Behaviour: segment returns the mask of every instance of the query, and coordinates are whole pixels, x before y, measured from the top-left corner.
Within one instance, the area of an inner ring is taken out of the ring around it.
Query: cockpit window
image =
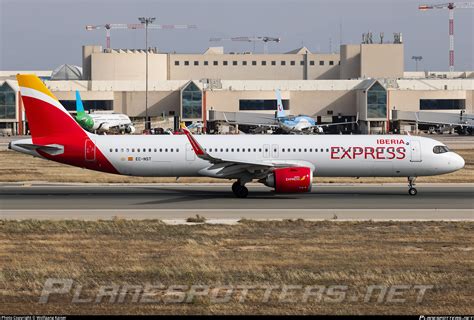
[[[448,152],[451,151],[447,148],[449,147],[443,146],[436,146],[433,148],[433,152],[436,154],[439,154]]]

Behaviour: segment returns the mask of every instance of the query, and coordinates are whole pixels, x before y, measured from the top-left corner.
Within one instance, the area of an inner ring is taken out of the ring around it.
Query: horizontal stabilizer
[[[51,155],[56,155],[63,154],[64,152],[64,146],[55,144],[49,145],[41,145],[25,143],[16,143],[15,145],[22,148],[33,151],[41,151]]]

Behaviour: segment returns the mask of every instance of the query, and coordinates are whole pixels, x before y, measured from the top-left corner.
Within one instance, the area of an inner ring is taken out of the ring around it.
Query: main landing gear
[[[237,181],[232,184],[232,190],[236,197],[241,198],[246,198],[248,194],[248,189],[246,188],[244,184],[243,186],[240,180]]]
[[[415,186],[415,183],[416,177],[408,177],[408,186],[409,188],[408,193],[413,196],[417,195],[417,189],[413,186]]]

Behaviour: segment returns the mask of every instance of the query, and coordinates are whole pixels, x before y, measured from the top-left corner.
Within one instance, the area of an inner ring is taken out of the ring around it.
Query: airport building
[[[316,117],[322,123],[347,121],[359,119],[359,130],[364,133],[381,133],[391,129],[393,111],[432,111],[458,113],[474,113],[474,72],[404,72],[404,44],[396,40],[394,43],[366,43],[340,46],[340,53],[313,53],[305,47],[283,54],[225,53],[222,47],[212,47],[200,54],[161,53],[154,49],[148,50],[148,115],[155,118],[179,115],[183,121],[198,122],[220,121],[224,119],[209,116],[209,111],[237,112],[241,111],[273,114],[276,109],[275,89],[280,89],[287,114],[304,114]],[[108,50],[98,46],[82,46],[83,68],[64,64],[53,71],[32,71],[42,78],[50,89],[69,111],[75,111],[75,91],[80,90],[86,110],[108,110],[129,115],[132,119],[143,121],[145,114],[146,80],[146,50]],[[13,134],[26,133],[27,126],[15,78],[16,73],[24,73],[29,71],[0,71],[0,130]]]

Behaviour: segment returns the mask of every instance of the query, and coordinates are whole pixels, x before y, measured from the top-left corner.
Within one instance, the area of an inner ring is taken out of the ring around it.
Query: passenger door
[[[420,141],[416,140],[412,140],[410,141],[411,155],[411,162],[422,162],[421,149]]]

